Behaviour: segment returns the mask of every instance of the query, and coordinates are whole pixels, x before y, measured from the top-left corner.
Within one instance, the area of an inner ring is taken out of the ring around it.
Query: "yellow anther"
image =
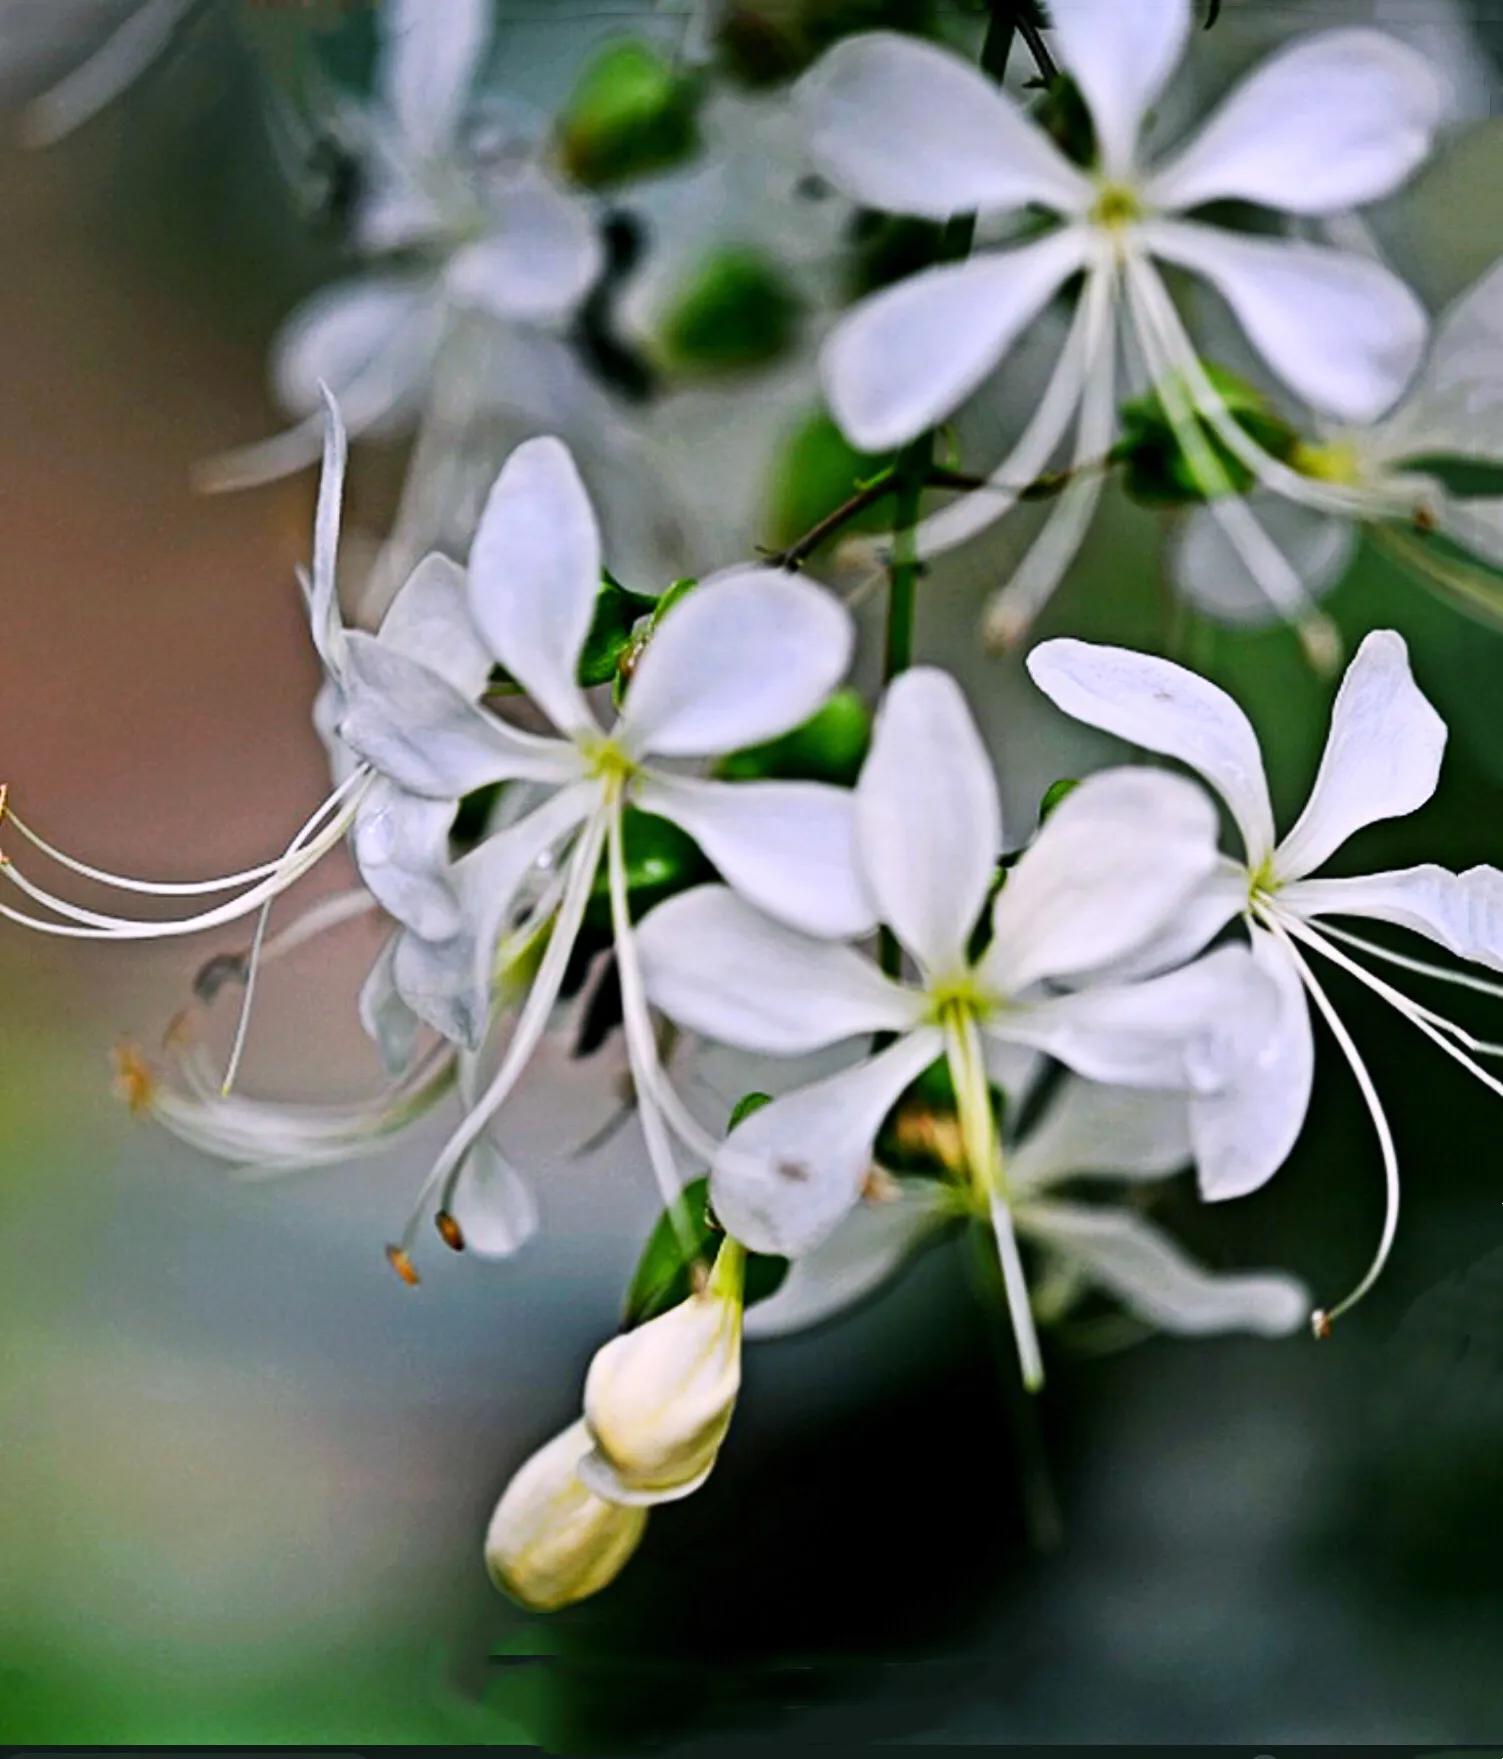
[[[116,1096],[126,1103],[132,1115],[138,1117],[151,1112],[154,1103],[157,1086],[156,1074],[137,1046],[126,1040],[116,1046],[112,1053],[114,1072],[113,1088]]]

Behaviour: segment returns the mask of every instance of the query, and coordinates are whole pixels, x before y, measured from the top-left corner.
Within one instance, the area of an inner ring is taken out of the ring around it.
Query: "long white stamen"
[[[1045,1379],[1043,1362],[1027,1284],[1010,1207],[995,1193],[990,1200],[989,1209],[1010,1316],[1019,1352],[1020,1365],[1024,1386],[1031,1394],[1041,1390]]]
[[[681,1177],[656,1092],[657,1050],[631,922],[624,851],[623,815],[619,795],[611,802],[607,856],[611,912],[626,1045],[648,1157],[666,1210],[685,1253],[692,1256],[696,1247],[684,1204]]]
[[[23,133],[28,145],[43,146],[57,142],[92,117],[128,87],[161,55],[182,20],[198,4],[198,0],[146,0],[146,4],[134,9],[84,61],[32,102],[24,116]]]
[[[1399,1167],[1394,1139],[1375,1086],[1348,1030],[1293,941],[1278,922],[1272,922],[1269,931],[1277,935],[1295,965],[1304,986],[1319,1009],[1351,1069],[1368,1110],[1379,1142],[1385,1182],[1385,1217],[1379,1245],[1368,1269],[1354,1289],[1331,1309],[1314,1311],[1310,1321],[1317,1337],[1326,1336],[1335,1320],[1361,1301],[1378,1280],[1390,1254],[1397,1227],[1400,1198]]]
[[[913,552],[920,561],[929,559],[962,544],[1006,515],[1046,467],[1080,402],[1090,364],[1099,346],[1099,335],[1110,313],[1109,269],[1094,270],[1082,291],[1069,331],[1042,398],[1014,448],[983,485],[916,525],[912,536]]]
[[[1102,473],[1091,469],[1071,478],[1009,582],[991,600],[984,615],[984,638],[990,647],[1010,648],[1020,640],[1057,587],[1081,545],[1105,487]],[[1091,305],[1083,370],[1084,386],[1071,465],[1078,471],[1105,452],[1111,441],[1115,410],[1116,350],[1112,289],[1115,270],[1104,266],[1094,273],[1084,295]]]
[[[1503,999],[1503,982],[1482,977],[1467,971],[1461,971],[1390,949],[1322,918],[1320,931],[1323,936],[1332,937],[1357,947],[1373,956],[1412,972]]]
[[[404,1241],[413,1233],[424,1207],[444,1185],[515,1086],[543,1035],[550,1012],[557,999],[584,916],[606,832],[607,815],[602,806],[586,820],[569,862],[565,887],[548,945],[499,1067],[486,1090],[448,1139],[419,1191]]]

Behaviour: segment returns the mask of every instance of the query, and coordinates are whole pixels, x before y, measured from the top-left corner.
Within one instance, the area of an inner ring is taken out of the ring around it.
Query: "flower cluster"
[[[1399,1149],[1357,1042],[1316,972],[1334,964],[1497,1093],[1492,1046],[1376,973],[1374,960],[1498,995],[1503,964],[1503,872],[1489,865],[1326,875],[1327,862],[1364,826],[1417,812],[1436,790],[1447,733],[1394,629],[1366,632],[1344,671],[1307,807],[1280,838],[1255,730],[1227,692],[1166,656],[1063,636],[1032,646],[1026,675],[1057,711],[1119,740],[1134,758],[1053,787],[1031,823],[1005,823],[993,757],[958,679],[914,658],[916,590],[926,564],[1030,500],[1049,503],[1043,523],[989,601],[990,641],[1020,643],[1073,560],[1110,476],[1176,514],[1170,565],[1192,600],[1233,622],[1284,618],[1324,666],[1340,648],[1315,599],[1339,574],[1359,526],[1413,551],[1431,577],[1503,562],[1497,268],[1431,328],[1423,306],[1353,220],[1418,169],[1447,119],[1447,87],[1417,49],[1355,24],[1297,39],[1251,72],[1186,139],[1166,143],[1157,114],[1190,42],[1190,0],[1051,0],[1047,35],[1027,8],[996,0],[979,67],[955,45],[883,30],[839,36],[778,106],[854,231],[925,221],[916,272],[872,274],[867,292],[824,326],[818,364],[845,479],[794,543],[640,590],[565,418],[509,447],[475,498],[425,459],[436,384],[471,367],[472,320],[615,365],[599,431],[642,438],[621,412],[633,371],[725,357],[724,300],[778,329],[782,283],[722,259],[644,362],[602,316],[617,269],[600,188],[675,166],[713,110],[704,88],[738,39],[711,8],[682,66],[639,52],[597,66],[552,130],[492,102],[492,9],[480,0],[382,0],[373,92],[331,98],[326,126],[359,177],[348,223],[360,270],[307,302],[274,344],[274,377],[293,429],[220,465],[221,481],[252,482],[322,460],[303,596],[324,677],[313,718],[330,758],[330,793],[278,854],[236,875],[166,883],[106,872],[48,843],[0,787],[0,917],[68,939],[147,940],[251,924],[248,946],[209,961],[158,1057],[117,1053],[124,1097],[197,1148],[267,1174],[403,1147],[418,1161],[411,1213],[386,1253],[415,1284],[425,1221],[449,1248],[511,1258],[539,1224],[533,1179],[505,1144],[513,1099],[550,1030],[618,1037],[661,1216],[645,1244],[622,1331],[594,1355],[580,1416],[514,1473],[484,1542],[493,1580],[527,1606],[553,1610],[606,1587],[641,1543],[649,1509],[700,1489],[729,1436],[745,1343],[816,1325],[868,1296],[941,1235],[980,1243],[1027,1389],[1044,1385],[1051,1329],[1093,1303],[1114,1302],[1145,1330],[1323,1335],[1377,1280],[1397,1232]],[[1388,1201],[1377,1252],[1346,1297],[1316,1308],[1293,1274],[1203,1269],[1147,1210],[1165,1183],[1192,1168],[1206,1202],[1244,1197],[1274,1177],[1300,1138],[1316,1074],[1314,1015],[1327,1026],[1371,1113]],[[245,1097],[237,1087],[259,973],[318,935],[369,912],[390,926],[356,1004],[386,1075],[367,1101],[322,1105]],[[420,426],[395,544],[345,622],[347,438]],[[956,436],[1015,342],[1065,307],[1047,382],[999,465],[957,469]],[[867,711],[852,606],[803,566],[884,506],[885,667]],[[726,1127],[691,1100],[687,1077],[702,1045],[789,1064],[775,1096],[747,1092]],[[1275,391],[1206,360],[1170,287],[1182,273],[1214,289]],[[271,933],[271,910],[323,858],[346,844],[360,883]],[[152,905],[147,916],[83,906],[37,876],[44,864]],[[1033,45],[1040,88],[1025,103],[1000,81],[1015,35]],[[210,1057],[204,1018],[222,992],[241,1002],[226,1065]],[[1376,921],[1436,943],[1449,963],[1397,951],[1344,924]],[[153,0],[112,38],[175,29],[190,8]],[[1453,486],[1445,464],[1483,467],[1482,490]],[[436,542],[391,574],[425,520]],[[541,403],[581,407],[545,372]],[[449,1108],[436,1154],[421,1136]],[[833,284],[805,251],[809,287]]]

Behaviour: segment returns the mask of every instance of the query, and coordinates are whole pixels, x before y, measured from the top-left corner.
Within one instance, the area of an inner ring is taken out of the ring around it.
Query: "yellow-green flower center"
[[[928,1006],[926,1018],[933,1024],[958,1028],[968,1019],[984,1019],[996,1010],[999,999],[983,987],[973,971],[967,970],[932,984],[928,991]]]
[[[1254,911],[1271,900],[1279,888],[1279,882],[1275,873],[1272,854],[1264,857],[1258,866],[1250,871],[1248,885],[1248,907]]]
[[[1323,443],[1298,441],[1288,460],[1296,471],[1316,480],[1347,486],[1358,484],[1362,476],[1361,460],[1354,444],[1347,440],[1335,440]]]
[[[1093,224],[1108,231],[1120,231],[1144,218],[1144,208],[1135,190],[1128,185],[1117,183],[1105,183],[1100,188],[1089,217]]]
[[[639,767],[635,759],[613,739],[602,736],[580,741],[580,749],[585,761],[588,775],[619,791],[635,776]]]

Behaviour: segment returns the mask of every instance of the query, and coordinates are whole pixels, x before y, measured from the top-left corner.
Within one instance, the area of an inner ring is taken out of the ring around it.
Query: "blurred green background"
[[[1328,1345],[1156,1342],[1118,1355],[1056,1349],[1038,1410],[1021,1413],[957,1259],[932,1252],[880,1301],[817,1335],[753,1350],[733,1437],[706,1491],[660,1516],[633,1567],[605,1598],[545,1622],[500,1602],[483,1577],[478,1535],[509,1470],[571,1415],[588,1354],[610,1330],[652,1199],[630,1138],[579,1162],[545,1149],[560,1120],[609,1110],[608,1081],[553,1057],[527,1101],[546,1228],[515,1265],[439,1262],[416,1293],[398,1286],[380,1256],[417,1177],[412,1156],[278,1184],[241,1184],[110,1101],[106,1052],[120,1033],[159,1030],[212,946],[82,949],[0,933],[0,1739],[15,1743],[539,1742],[587,1749],[727,1740],[783,1725],[808,1738],[956,1741],[1474,1741],[1502,1725],[1503,1175],[1498,1102],[1338,975],[1329,981],[1389,1104],[1404,1163],[1405,1214],[1391,1271]],[[225,0],[192,45],[76,138],[45,154],[0,153],[12,270],[0,280],[0,488],[6,611],[0,643],[0,767],[32,823],[68,848],[121,870],[190,875],[263,859],[322,792],[321,757],[306,719],[316,676],[290,574],[305,546],[312,482],[208,501],[187,488],[194,462],[275,422],[262,388],[265,343],[292,302],[339,266],[287,205]],[[1368,552],[1333,602],[1345,633],[1397,626],[1453,734],[1440,794],[1415,819],[1366,833],[1342,854],[1355,866],[1503,861],[1503,641]],[[1243,698],[1261,730],[1282,812],[1298,807],[1318,756],[1332,686],[1307,672],[1291,639],[1174,622],[1159,573],[1159,518],[1114,500],[1043,630],[1176,647]],[[1322,1039],[1317,1103],[1297,1154],[1268,1190],[1212,1212],[1181,1191],[1174,1220],[1213,1263],[1292,1266],[1327,1296],[1353,1281],[1377,1239],[1382,1185],[1366,1116],[1332,1044]],[[976,619],[1015,533],[929,577],[919,651],[958,670],[993,738],[1017,837],[1044,785],[1099,752],[1034,700],[1018,665],[978,654]],[[1478,122],[1393,207],[1399,260],[1430,302],[1458,293],[1503,250],[1503,122]],[[268,983],[251,1078],[262,1089],[370,1082],[352,994],[374,942],[356,934]],[[517,85],[541,104],[631,9],[564,5],[513,34]],[[1064,1515],[1064,1544],[1042,1555],[1026,1515],[1045,1470]],[[357,512],[380,524],[385,460],[356,480]],[[315,7],[277,31],[360,28]],[[1462,997],[1466,1020],[1500,1038],[1495,1007]],[[1258,25],[1248,0],[1217,29]],[[1262,8],[1304,23],[1318,5]]]

